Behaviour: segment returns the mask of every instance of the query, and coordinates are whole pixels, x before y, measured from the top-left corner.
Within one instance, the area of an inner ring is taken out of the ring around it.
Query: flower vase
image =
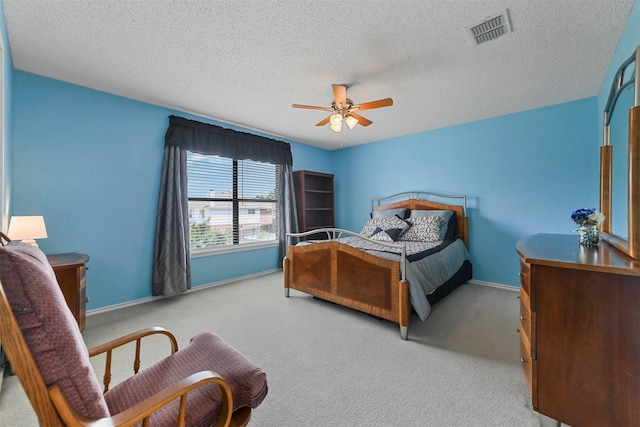
[[[580,224],[577,230],[580,244],[590,246],[598,245],[600,238],[600,233],[599,224]]]

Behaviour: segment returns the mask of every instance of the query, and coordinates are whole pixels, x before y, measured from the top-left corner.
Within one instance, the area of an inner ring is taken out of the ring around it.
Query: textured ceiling
[[[594,96],[598,92],[635,0],[385,0],[356,1],[252,0],[144,0],[3,0],[12,59],[17,69],[252,129],[274,136],[330,149],[366,143]],[[329,106],[333,98],[332,83],[348,85],[347,96],[357,104],[391,96],[395,105],[361,113],[374,124],[336,133],[314,125],[328,115],[323,111],[292,109],[293,103]],[[465,29],[508,8],[513,32],[475,47]]]

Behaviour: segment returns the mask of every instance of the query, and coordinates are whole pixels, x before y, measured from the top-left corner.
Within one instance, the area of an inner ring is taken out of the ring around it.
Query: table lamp
[[[13,216],[11,219],[8,232],[8,237],[13,240],[20,240],[24,243],[30,244],[36,247],[39,247],[35,239],[48,238],[43,216]]]

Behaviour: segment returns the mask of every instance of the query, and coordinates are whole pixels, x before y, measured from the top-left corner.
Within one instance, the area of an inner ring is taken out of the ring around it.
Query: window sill
[[[208,256],[224,254],[228,253],[248,251],[267,248],[272,247],[278,247],[278,241],[268,241],[270,242],[258,243],[253,243],[238,245],[228,246],[217,248],[200,248],[191,250],[191,259],[196,258]]]

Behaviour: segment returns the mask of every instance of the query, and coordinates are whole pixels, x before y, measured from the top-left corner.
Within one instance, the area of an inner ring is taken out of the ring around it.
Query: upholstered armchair
[[[203,333],[195,336],[186,348],[179,350],[175,336],[161,328],[152,328],[128,335],[88,351],[77,325],[66,304],[47,259],[39,249],[23,243],[10,242],[0,245],[0,341],[40,421],[43,426],[183,426],[235,426],[248,424],[253,409],[261,403],[267,394],[266,374],[239,352],[212,333]],[[133,376],[110,388],[112,349],[134,342],[136,350],[132,366]],[[140,348],[146,337],[161,334],[170,342],[171,354],[148,368],[140,370]],[[105,355],[105,370],[102,388],[95,375],[89,358],[99,354]]]

